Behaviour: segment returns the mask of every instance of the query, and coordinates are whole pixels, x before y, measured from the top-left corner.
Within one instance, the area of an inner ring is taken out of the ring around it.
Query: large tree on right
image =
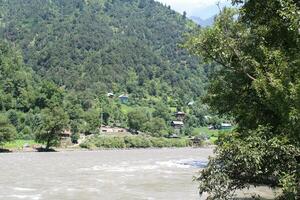
[[[215,62],[220,67],[216,69],[205,100],[218,114],[233,117],[238,124],[238,128],[232,133],[220,139],[214,158],[211,158],[207,168],[203,170],[198,178],[200,185],[200,193],[209,192],[209,199],[228,199],[232,197],[235,191],[253,185],[263,185],[282,188],[282,195],[278,198],[285,199],[300,199],[300,1],[296,0],[232,0],[233,5],[239,5],[234,9],[225,8],[216,19],[213,26],[202,30],[198,34],[191,37],[186,45],[193,53],[202,57],[208,62]]]

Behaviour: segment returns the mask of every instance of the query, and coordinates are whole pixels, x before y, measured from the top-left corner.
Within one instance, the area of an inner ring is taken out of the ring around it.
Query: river
[[[147,149],[125,150],[84,151],[68,152],[42,153],[22,153],[0,154],[0,200],[18,200],[22,199],[27,200],[201,200],[205,197],[199,198],[197,183],[193,182],[193,178],[207,163],[209,156],[214,154],[212,148],[183,148],[179,149]],[[266,188],[262,187],[251,191],[263,195],[269,198],[273,197],[273,193]]]
[[[21,199],[32,200],[85,200],[156,200],[160,199],[167,200],[194,200],[199,199],[197,184],[192,180],[201,167],[205,166],[209,155],[212,155],[212,148],[206,148],[198,149],[185,148],[181,149],[150,149],[128,150],[109,150],[93,152],[66,152],[44,153],[24,153],[0,154],[0,200],[17,200]]]

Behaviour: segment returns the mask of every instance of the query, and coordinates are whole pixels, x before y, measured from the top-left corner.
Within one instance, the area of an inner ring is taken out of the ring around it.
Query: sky
[[[206,19],[212,16],[213,16],[219,12],[219,8],[217,7],[217,3],[220,2],[221,7],[225,6],[226,5],[230,5],[230,1],[226,0],[156,0],[164,4],[172,6],[170,7],[180,13],[184,13],[182,12],[186,11],[188,16],[195,16],[203,18],[201,19]]]

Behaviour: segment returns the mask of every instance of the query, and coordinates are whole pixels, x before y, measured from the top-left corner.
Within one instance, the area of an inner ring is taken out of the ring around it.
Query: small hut
[[[107,93],[107,97],[110,98],[114,98],[114,94],[111,92],[109,93]]]
[[[175,114],[177,121],[183,121],[185,117],[186,114],[183,112],[178,111],[178,112],[175,113]]]
[[[124,104],[128,103],[129,98],[128,95],[125,95],[123,94],[119,96],[119,98],[122,104]]]
[[[232,128],[232,124],[228,123],[222,123],[221,125],[221,129],[224,130],[230,130]]]
[[[184,125],[185,124],[181,121],[172,121],[172,123],[171,124],[174,129],[181,129]]]
[[[71,130],[67,129],[63,131],[60,135],[61,140],[60,141],[60,146],[64,147],[68,146],[72,144],[72,142],[71,138],[72,134]]]

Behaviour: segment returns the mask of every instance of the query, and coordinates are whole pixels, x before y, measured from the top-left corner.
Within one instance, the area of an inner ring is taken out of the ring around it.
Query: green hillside
[[[175,119],[174,112],[178,109],[185,111],[188,115],[186,119],[186,127],[181,133],[190,134],[193,127],[203,126],[206,110],[198,99],[205,93],[205,87],[209,70],[204,70],[199,58],[192,56],[180,46],[185,40],[184,35],[198,31],[198,26],[184,16],[157,2],[150,0],[72,0],[46,0],[42,1],[32,0],[0,0],[0,68],[1,119],[0,143],[14,139],[35,140],[48,146],[55,146],[59,140],[60,134],[65,130],[71,130],[76,140],[79,133],[91,134],[99,132],[98,128],[101,124],[129,128],[148,133],[153,136],[166,136],[173,133],[170,122]],[[120,103],[118,96],[122,94],[128,94],[129,102],[125,104]],[[115,99],[110,99],[105,95],[109,92],[115,93]],[[196,103],[192,106],[186,106],[191,101]]]
[[[0,34],[7,40],[17,45],[23,50],[25,63],[32,67],[34,71],[44,79],[52,80],[57,84],[76,91],[89,91],[94,94],[111,91],[116,92],[127,92],[140,99],[149,96],[171,96],[182,101],[182,104],[203,94],[203,82],[205,82],[205,76],[197,58],[191,56],[180,47],[184,34],[192,32],[197,26],[183,16],[157,2],[150,0],[76,0],[72,1],[64,0],[47,0],[43,1],[29,0],[24,1],[14,0],[1,0]]]

